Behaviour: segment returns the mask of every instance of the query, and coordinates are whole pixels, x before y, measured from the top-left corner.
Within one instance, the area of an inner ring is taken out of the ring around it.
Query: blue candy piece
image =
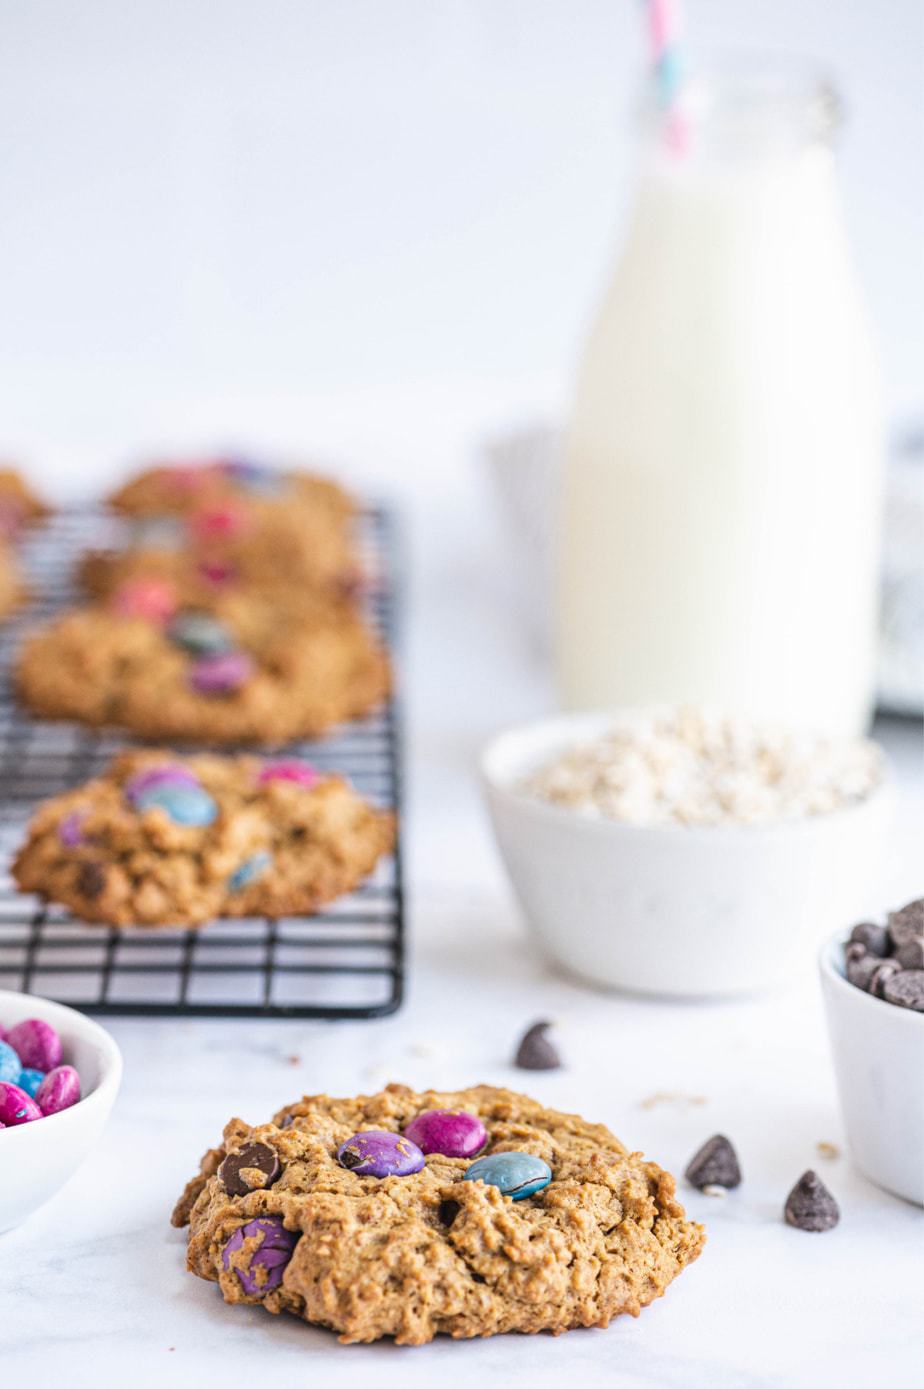
[[[217,818],[218,806],[210,794],[200,787],[165,783],[151,786],[135,798],[136,808],[141,812],[154,807],[162,808],[175,823],[188,826],[208,826]]]
[[[230,459],[223,464],[224,475],[241,489],[268,496],[276,495],[282,491],[286,484],[285,475],[271,468],[243,459]]]
[[[480,1181],[496,1187],[505,1195],[516,1201],[536,1193],[550,1183],[552,1175],[549,1165],[542,1159],[526,1152],[510,1151],[492,1154],[475,1160],[466,1172],[463,1179],[467,1181]]]
[[[222,623],[209,613],[196,611],[185,611],[177,614],[170,622],[167,631],[169,639],[184,649],[197,655],[214,655],[233,649],[234,639]]]
[[[19,1084],[22,1067],[20,1059],[14,1048],[7,1043],[0,1041],[0,1083]]]
[[[36,1093],[45,1077],[45,1073],[39,1070],[32,1068],[23,1068],[17,1083],[21,1089],[25,1091],[31,1098],[35,1098]]]
[[[236,891],[240,890],[262,875],[272,865],[272,855],[266,851],[259,851],[243,861],[233,873],[228,878],[227,886],[230,891]]]

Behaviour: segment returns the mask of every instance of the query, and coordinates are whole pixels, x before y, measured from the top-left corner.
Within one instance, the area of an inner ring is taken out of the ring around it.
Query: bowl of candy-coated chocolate
[[[122,1058],[115,1041],[101,1026],[69,1007],[29,994],[0,990],[0,1234],[18,1225],[59,1191],[95,1146],[111,1111],[121,1080]]]

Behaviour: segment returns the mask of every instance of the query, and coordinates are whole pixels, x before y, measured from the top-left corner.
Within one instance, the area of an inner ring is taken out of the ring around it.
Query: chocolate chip
[[[919,970],[924,969],[924,936],[913,936],[903,942],[896,951],[894,957],[904,969],[913,970]]]
[[[790,1191],[785,1204],[784,1213],[786,1222],[796,1228],[812,1232],[823,1232],[834,1228],[839,1221],[840,1213],[836,1201],[814,1171],[808,1169]]]
[[[77,876],[77,882],[78,890],[86,897],[92,899],[98,897],[104,890],[106,883],[106,874],[105,869],[95,862],[87,860],[81,863]]]
[[[883,963],[878,957],[866,954],[858,958],[848,958],[846,966],[847,979],[856,986],[864,990],[868,990],[873,976]]]
[[[229,1196],[243,1196],[254,1190],[263,1189],[272,1184],[279,1174],[280,1168],[279,1160],[274,1150],[266,1144],[256,1142],[247,1145],[238,1151],[227,1155],[218,1168],[218,1177]],[[249,1169],[255,1169],[264,1174],[266,1180],[261,1184],[249,1185],[242,1173]]]
[[[887,980],[893,975],[900,972],[901,967],[897,960],[893,959],[881,960],[871,975],[868,985],[868,992],[881,999],[884,995],[884,987]]]
[[[924,1013],[924,969],[902,970],[885,981],[883,989],[883,996],[886,1002]]]
[[[438,1214],[440,1222],[447,1227],[451,1226],[455,1220],[461,1208],[460,1204],[453,1200],[445,1200],[440,1203]]]
[[[845,948],[845,961],[859,960],[864,958],[870,953],[866,945],[858,941],[848,943]]]
[[[924,898],[920,898],[907,904],[898,911],[890,913],[887,919],[887,929],[894,946],[898,947],[910,938],[920,935],[924,935]]]
[[[549,1021],[538,1021],[527,1030],[519,1044],[515,1057],[515,1064],[518,1068],[530,1070],[550,1070],[560,1068],[562,1063],[558,1050],[546,1034],[552,1025]]]
[[[890,940],[886,927],[870,922],[861,922],[854,927],[850,935],[850,942],[862,944],[869,953],[882,957],[888,956],[890,949]]]
[[[724,1135],[718,1134],[710,1138],[696,1153],[687,1166],[685,1173],[686,1179],[694,1186],[701,1190],[711,1186],[729,1189],[737,1187],[742,1179],[737,1155],[730,1141]]]

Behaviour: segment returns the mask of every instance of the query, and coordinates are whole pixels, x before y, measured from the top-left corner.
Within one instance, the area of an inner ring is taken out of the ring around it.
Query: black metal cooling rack
[[[96,774],[115,751],[133,741],[120,734],[34,720],[13,699],[10,680],[13,652],[24,633],[76,598],[70,578],[81,550],[110,543],[115,523],[97,510],[73,509],[58,513],[26,543],[24,557],[34,602],[0,631],[0,958],[0,987],[44,995],[91,1013],[107,1015],[368,1019],[393,1012],[403,1001],[405,930],[400,838],[401,758],[399,717],[394,698],[375,716],[346,726],[325,740],[291,744],[285,752],[306,758],[321,770],[345,773],[362,795],[400,814],[397,851],[358,890],[310,918],[220,920],[200,928],[120,929],[86,925],[61,908],[17,892],[6,866],[37,803]],[[383,508],[369,508],[361,520],[368,618],[393,650],[396,638],[396,553],[393,518]]]

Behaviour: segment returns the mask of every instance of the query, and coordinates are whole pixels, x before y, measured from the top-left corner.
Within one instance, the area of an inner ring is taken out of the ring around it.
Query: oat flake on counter
[[[756,725],[691,709],[682,709],[619,725],[597,740],[577,746],[524,780],[521,790],[592,818],[603,817],[640,825],[697,825],[752,824],[798,819],[828,813],[866,798],[880,783],[884,767],[878,746],[865,739],[829,739]]]

